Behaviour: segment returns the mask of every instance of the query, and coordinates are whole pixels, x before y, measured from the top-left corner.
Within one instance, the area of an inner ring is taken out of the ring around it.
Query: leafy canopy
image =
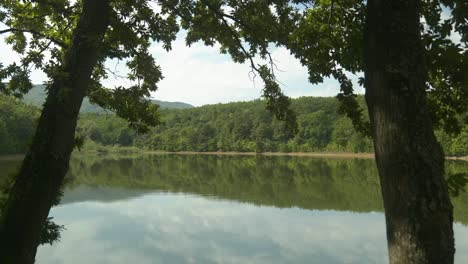
[[[280,12],[291,13],[294,9],[288,6],[288,1],[183,1],[113,0],[110,23],[102,43],[102,54],[92,76],[92,85],[86,90],[90,101],[113,111],[130,122],[130,126],[140,131],[146,131],[148,127],[159,124],[159,117],[156,111],[158,106],[149,103],[150,92],[157,90],[157,83],[163,78],[162,71],[148,48],[155,42],[160,43],[168,52],[178,32],[182,29],[187,31],[186,41],[188,46],[197,41],[202,41],[207,45],[221,44],[221,53],[229,53],[236,62],[250,61],[254,75],[260,76],[265,82],[264,97],[268,99],[268,106],[278,118],[288,120],[288,126],[295,130],[295,115],[289,108],[290,102],[277,83],[274,74],[272,60],[269,56],[268,45],[272,38],[285,41],[285,34],[292,25],[281,23],[285,21],[293,22],[293,20],[283,18]],[[0,34],[6,34],[6,41],[21,57],[20,62],[7,65],[0,64],[0,79],[4,81],[0,86],[0,93],[20,97],[32,88],[29,75],[33,68],[41,70],[52,80],[62,77],[61,67],[65,52],[69,47],[73,30],[81,14],[83,1],[51,0],[10,1],[5,0],[0,2]],[[129,87],[116,87],[107,90],[100,82],[114,72],[104,66],[107,60],[115,60],[124,61],[129,70],[126,78],[134,83]],[[258,54],[262,59],[269,58],[270,63],[257,64],[253,60]],[[256,27],[240,27],[242,20],[248,20],[248,24]],[[272,28],[271,25],[276,25],[282,29]]]
[[[337,95],[342,103],[340,110],[348,115],[359,130],[368,132],[369,123],[362,121],[362,111],[358,109],[354,93],[353,85],[346,73],[358,74],[364,71],[363,54],[364,32],[364,26],[366,14],[366,1],[354,0],[319,0],[317,1],[301,1],[306,7],[297,23],[297,27],[290,34],[286,45],[297,58],[308,68],[310,82],[319,83],[326,77],[333,77],[340,82],[341,92]],[[427,67],[429,79],[427,85],[428,96],[435,125],[443,128],[450,133],[459,133],[461,128],[460,122],[460,115],[466,115],[468,96],[468,2],[461,0],[450,1],[444,0],[429,1],[423,0],[421,4],[421,33],[427,53],[427,64],[420,67]],[[358,84],[363,85],[364,81],[361,77]],[[456,39],[457,33],[460,39]]]
[[[187,46],[199,41],[210,46],[219,43],[221,53],[229,54],[235,62],[250,64],[253,75],[261,78],[264,83],[263,95],[267,100],[267,106],[279,119],[288,120],[287,125],[293,130],[297,129],[295,114],[290,109],[290,101],[282,92],[279,84],[275,77],[275,64],[270,52],[274,45],[288,48],[308,69],[310,83],[321,83],[325,77],[333,77],[339,81],[341,90],[337,97],[341,102],[340,111],[346,114],[360,131],[369,133],[369,123],[363,119],[363,111],[358,105],[349,73],[360,74],[363,70],[363,31],[366,14],[366,2],[361,0],[318,0],[314,1],[258,0],[245,1],[233,0],[113,0],[110,25],[103,41],[103,53],[92,77],[93,85],[87,89],[91,101],[113,111],[130,122],[130,126],[142,131],[159,123],[157,108],[146,99],[157,89],[157,83],[163,78],[162,71],[149,51],[150,45],[154,42],[161,43],[168,52],[178,33],[182,29],[187,32],[186,40]],[[21,62],[8,65],[0,65],[0,79],[9,81],[0,85],[0,92],[19,97],[32,87],[28,76],[32,68],[41,69],[52,79],[59,76],[64,52],[69,46],[73,28],[81,13],[81,1],[55,0],[41,0],[21,1],[1,0],[0,8],[0,34],[7,34],[6,40],[21,57]],[[429,80],[427,87],[435,123],[450,132],[460,131],[459,116],[467,111],[468,33],[468,3],[462,0],[449,1],[445,0],[432,1],[424,0],[422,4],[421,31],[427,51]],[[129,87],[104,88],[99,82],[113,72],[105,67],[105,60],[124,60],[130,71],[126,77],[135,84]],[[452,37],[454,33],[459,34],[460,40],[455,42]]]

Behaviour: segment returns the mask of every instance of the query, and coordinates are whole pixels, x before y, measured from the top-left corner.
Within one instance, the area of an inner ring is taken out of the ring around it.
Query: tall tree
[[[91,80],[90,76],[101,55],[101,43],[109,23],[110,9],[109,1],[104,0],[100,1],[83,1],[82,14],[77,22],[69,47],[64,54],[63,62],[60,66],[63,76],[53,78],[48,90],[48,95],[31,148],[24,160],[8,200],[2,212],[2,221],[0,226],[1,244],[1,250],[0,259],[2,263],[30,263],[34,262],[36,250],[40,240],[42,228],[47,218],[51,206],[57,198],[67,169],[74,141],[74,132],[76,125],[77,117],[81,104]],[[29,9],[28,5],[24,5],[23,9]]]
[[[342,102],[342,109],[352,120],[356,128],[373,136],[377,166],[379,173],[385,209],[389,255],[390,263],[454,263],[453,217],[452,208],[444,178],[444,155],[433,134],[434,124],[452,132],[459,132],[460,128],[457,116],[467,110],[467,34],[467,3],[462,1],[389,0],[347,1],[332,0],[328,1],[317,1],[306,9],[297,29],[292,32],[288,46],[309,70],[311,82],[320,82],[325,77],[332,76],[340,82],[341,92],[338,97]],[[370,125],[362,119],[363,114],[356,103],[353,86],[346,72],[356,73],[365,72],[359,83],[364,84],[370,120]],[[461,37],[458,43],[450,39],[455,32]]]
[[[232,9],[226,9],[225,1],[207,1],[204,13],[193,7],[189,9],[199,13],[186,24],[193,39],[207,42],[218,41],[235,58],[251,58],[252,52],[265,56],[269,55],[265,39],[286,47],[309,69],[309,78],[312,83],[321,83],[325,77],[332,77],[339,81],[341,90],[337,97],[341,102],[341,111],[349,117],[358,130],[373,137],[377,164],[380,176],[386,216],[390,263],[453,263],[454,249],[452,208],[444,179],[444,160],[443,153],[433,134],[434,127],[442,127],[451,133],[460,133],[459,114],[466,114],[468,97],[468,59],[468,5],[466,1],[381,0],[255,1],[241,2]],[[364,77],[358,82],[365,87],[370,121],[366,121],[357,101],[352,82],[347,73],[363,73]],[[220,35],[200,27],[199,19],[207,19],[207,15],[216,17],[209,22],[221,27],[229,27],[231,35]],[[276,85],[273,71],[260,67],[260,74],[268,87]],[[228,44],[244,35],[250,45],[244,49],[244,43],[238,41],[237,50]],[[268,12],[266,3],[274,3],[274,12]],[[460,40],[454,41],[454,34],[458,34]],[[262,28],[266,23],[270,27]]]
[[[418,263],[454,263],[453,211],[444,177],[444,157],[443,152],[433,133],[433,126],[426,96],[426,85],[428,81],[428,73],[426,53],[421,36],[420,16],[422,5],[421,1],[378,1],[372,0],[367,2],[367,6],[364,38],[365,42],[364,62],[366,97],[372,128],[376,161],[379,173],[386,216],[386,221],[389,256],[391,264]]]
[[[1,83],[0,89],[2,93],[18,96],[32,88],[28,76],[30,67],[35,67],[47,73],[50,79],[47,89],[48,93],[31,147],[9,192],[8,199],[1,210],[2,218],[0,224],[0,263],[33,263],[39,243],[48,241],[44,234],[50,208],[59,199],[61,187],[67,170],[71,152],[78,141],[74,137],[78,114],[84,97],[88,95],[93,101],[127,119],[132,127],[141,130],[159,122],[155,111],[156,107],[143,98],[156,89],[156,84],[161,78],[161,73],[147,49],[151,40],[163,41],[168,49],[177,29],[174,18],[170,17],[162,18],[154,14],[151,8],[146,1],[119,1],[99,0],[67,1],[38,0],[34,1],[1,1],[0,21],[7,27],[0,32],[9,35],[6,39],[22,57],[19,65],[14,63],[0,69],[0,77],[8,79],[8,84]],[[132,70],[128,77],[138,83],[127,89],[120,87],[113,90],[107,90],[100,86],[99,79],[106,77],[104,63],[107,58],[127,59],[127,66]],[[49,55],[50,59],[45,60],[45,54]]]
[[[183,28],[195,20],[204,30],[216,32],[217,36],[228,40],[222,51],[234,54],[244,41],[240,36],[232,34],[231,27],[214,12],[213,5],[218,5],[217,1],[175,1],[121,0],[84,0],[78,1],[56,0],[32,0],[28,1],[0,1],[0,21],[6,28],[0,29],[0,34],[8,34],[6,40],[21,57],[21,61],[7,66],[0,65],[0,79],[8,81],[0,83],[0,91],[4,94],[20,97],[33,87],[29,79],[29,71],[33,67],[44,71],[50,79],[47,88],[47,96],[32,144],[10,189],[8,198],[2,207],[0,225],[0,263],[34,263],[38,243],[50,241],[43,231],[50,223],[47,217],[52,205],[58,201],[72,150],[82,141],[74,136],[78,115],[84,97],[88,96],[92,102],[112,111],[129,121],[129,126],[141,132],[159,123],[156,105],[147,100],[151,92],[157,89],[156,83],[162,79],[161,70],[148,50],[151,43],[155,41],[163,43],[163,47],[169,50],[179,28],[177,17],[181,19]],[[252,63],[252,68],[271,84],[264,90],[270,107],[279,118],[291,120],[290,124],[294,126],[294,114],[288,107],[290,103],[273,80],[266,66],[257,66]],[[100,82],[110,71],[104,66],[107,59],[125,60],[129,71],[127,78],[135,83],[130,87],[117,87],[111,90],[101,86]],[[246,52],[242,54],[233,57],[242,62],[256,52]],[[192,44],[199,37],[188,34],[187,43]],[[212,44],[212,40],[204,39],[206,44]],[[235,6],[237,0],[226,4]],[[199,20],[207,15],[209,20]],[[179,9],[177,4],[186,5]]]

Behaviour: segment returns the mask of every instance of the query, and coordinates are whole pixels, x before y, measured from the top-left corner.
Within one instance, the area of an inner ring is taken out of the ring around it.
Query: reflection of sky
[[[66,225],[67,230],[62,232],[62,241],[53,246],[44,246],[39,249],[37,263],[181,263],[386,263],[386,246],[383,215],[379,213],[360,214],[348,212],[303,210],[298,208],[282,209],[271,207],[259,207],[247,204],[174,194],[152,194],[136,198],[109,203],[95,202],[83,202],[63,205],[53,209],[52,213],[57,223]],[[455,228],[457,233],[457,244],[459,249],[468,247],[468,228],[457,224]],[[468,253],[458,250],[457,263],[468,263]]]

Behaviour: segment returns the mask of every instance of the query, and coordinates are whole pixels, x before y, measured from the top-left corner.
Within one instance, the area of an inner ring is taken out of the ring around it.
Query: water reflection
[[[201,197],[162,193],[156,193],[132,199],[108,203],[96,202],[81,202],[54,208],[53,215],[69,228],[62,235],[62,243],[52,246],[41,247],[38,254],[38,263],[216,263],[387,263],[383,213],[360,213],[320,210],[304,210],[297,208],[280,209],[272,207],[258,207],[251,204],[212,200]],[[468,247],[468,229],[456,223],[455,229],[458,249]],[[457,252],[457,263],[467,263],[468,256],[467,252]]]
[[[386,248],[384,231],[383,216],[377,213],[363,214],[333,211],[304,210],[296,208],[282,209],[271,207],[258,207],[248,204],[212,200],[200,197],[161,193],[142,196],[135,199],[104,204],[99,202],[86,202],[58,207],[54,211],[54,215],[67,225],[68,230],[63,233],[63,242],[53,247],[42,247],[38,255],[39,263],[244,263],[384,263],[386,259]]]
[[[62,233],[62,242],[51,246],[43,246],[38,250],[37,263],[265,263],[387,263],[387,256],[384,219],[376,171],[372,160],[337,160],[293,157],[245,157],[157,155],[132,158],[115,158],[81,157],[73,160],[64,197],[61,205],[51,211],[57,223],[65,225],[67,230]],[[456,220],[455,228],[457,252],[456,263],[468,263],[468,252],[462,249],[468,248],[467,207],[468,195],[464,193],[454,200]],[[454,172],[467,169],[467,163],[450,163],[446,169]]]
[[[146,189],[199,194],[205,196],[211,196],[262,205],[270,205],[278,207],[299,207],[307,209],[327,209],[365,211],[383,210],[376,171],[372,160],[338,160],[292,157],[213,156],[188,155],[158,155],[156,156],[145,156],[135,159],[84,159],[76,160],[72,164],[70,172],[70,188],[84,184],[90,186],[109,186],[144,190]]]

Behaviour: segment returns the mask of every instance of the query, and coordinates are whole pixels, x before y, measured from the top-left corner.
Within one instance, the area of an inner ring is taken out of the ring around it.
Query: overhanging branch
[[[13,28],[7,28],[9,29],[0,30],[0,34],[10,33],[14,32],[29,33],[33,35],[34,36],[44,38],[63,48],[65,48],[67,47],[66,43],[62,41],[51,37],[34,30],[30,29],[29,30],[25,29]]]

